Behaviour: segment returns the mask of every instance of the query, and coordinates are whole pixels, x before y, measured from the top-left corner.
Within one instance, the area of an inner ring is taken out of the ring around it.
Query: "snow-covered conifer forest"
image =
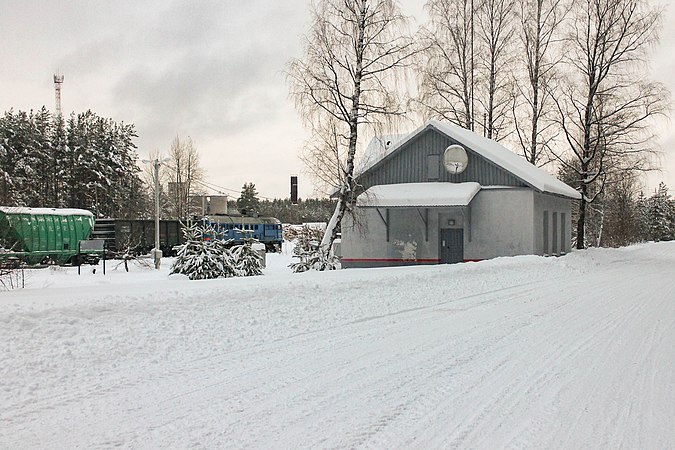
[[[91,111],[72,115],[67,118],[55,115],[43,107],[29,112],[8,110],[0,119],[0,204],[5,206],[55,207],[80,208],[96,211],[100,216],[113,217],[133,217],[143,213],[145,188],[140,178],[134,139],[136,135],[134,126],[101,117]]]

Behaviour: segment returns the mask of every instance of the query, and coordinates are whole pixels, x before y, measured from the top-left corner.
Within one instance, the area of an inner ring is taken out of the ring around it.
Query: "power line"
[[[214,183],[200,180],[192,180],[193,183],[197,184],[212,190],[219,194],[228,195],[225,191],[229,191],[235,193],[239,195],[242,192],[239,190],[233,189],[218,185]],[[168,164],[164,164],[165,168],[166,167],[175,173],[179,173],[176,168]],[[271,201],[275,199],[259,195],[258,194],[258,198]]]

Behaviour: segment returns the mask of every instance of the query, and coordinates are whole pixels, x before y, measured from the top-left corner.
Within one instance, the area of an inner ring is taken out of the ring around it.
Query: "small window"
[[[254,227],[255,230],[258,230],[259,229],[259,225],[257,223]]]
[[[568,250],[566,235],[566,213],[561,213],[561,232],[560,230],[561,237],[560,235],[561,240],[560,249],[561,253],[566,253]]]
[[[548,254],[549,250],[548,235],[549,237],[549,222],[548,211],[544,211],[543,214],[543,254],[546,255]]]
[[[427,175],[428,181],[438,181],[440,174],[440,155],[427,155]]]
[[[554,254],[558,254],[558,224],[557,222],[558,216],[557,212],[553,212],[552,215],[552,253]]]

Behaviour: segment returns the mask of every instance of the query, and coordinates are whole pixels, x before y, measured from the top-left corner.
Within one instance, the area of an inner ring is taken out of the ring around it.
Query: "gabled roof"
[[[357,173],[364,173],[388,155],[395,148],[397,143],[407,137],[409,133],[404,133],[402,134],[392,134],[373,137],[366,148],[361,159],[361,163]]]
[[[434,120],[430,120],[421,127],[399,140],[388,148],[386,154],[382,159],[367,169],[370,170],[379,165],[383,160],[396,153],[414,138],[428,129],[432,128],[462,144],[472,151],[476,153],[512,174],[537,191],[550,193],[574,199],[581,199],[580,193],[547,172],[531,164],[526,160],[497,142],[479,135],[471,131],[452,124]]]
[[[481,188],[480,184],[474,182],[456,183],[443,182],[441,183],[407,183],[373,186],[357,197],[357,206],[364,207],[430,207],[453,206],[467,206]]]

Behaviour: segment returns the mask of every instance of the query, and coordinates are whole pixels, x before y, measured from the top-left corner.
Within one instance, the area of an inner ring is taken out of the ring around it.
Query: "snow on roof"
[[[479,135],[473,132],[449,123],[444,123],[433,119],[429,124],[446,134],[465,144],[472,150],[515,175],[542,192],[548,192],[580,200],[582,194],[542,169],[530,164],[527,160],[511,151],[497,142]]]
[[[397,143],[407,137],[407,133],[401,134],[392,134],[373,137],[364,151],[364,155],[361,160],[361,164],[357,173],[362,173],[369,169],[378,162],[384,158],[393,151],[397,147]]]
[[[396,151],[426,129],[432,127],[461,143],[473,151],[506,170],[541,192],[547,192],[575,199],[581,199],[580,193],[544,170],[531,164],[527,160],[513,152],[497,142],[479,135],[471,131],[452,124],[434,120],[430,120],[421,127],[391,145],[382,159]]]
[[[480,184],[474,182],[456,183],[434,182],[432,183],[408,183],[372,186],[357,197],[357,205],[361,207],[424,207],[447,206],[467,206],[481,188]]]
[[[47,215],[54,215],[65,216],[74,215],[89,216],[93,217],[93,213],[87,210],[67,208],[41,208],[19,207],[14,207],[0,206],[0,212],[12,214]]]

